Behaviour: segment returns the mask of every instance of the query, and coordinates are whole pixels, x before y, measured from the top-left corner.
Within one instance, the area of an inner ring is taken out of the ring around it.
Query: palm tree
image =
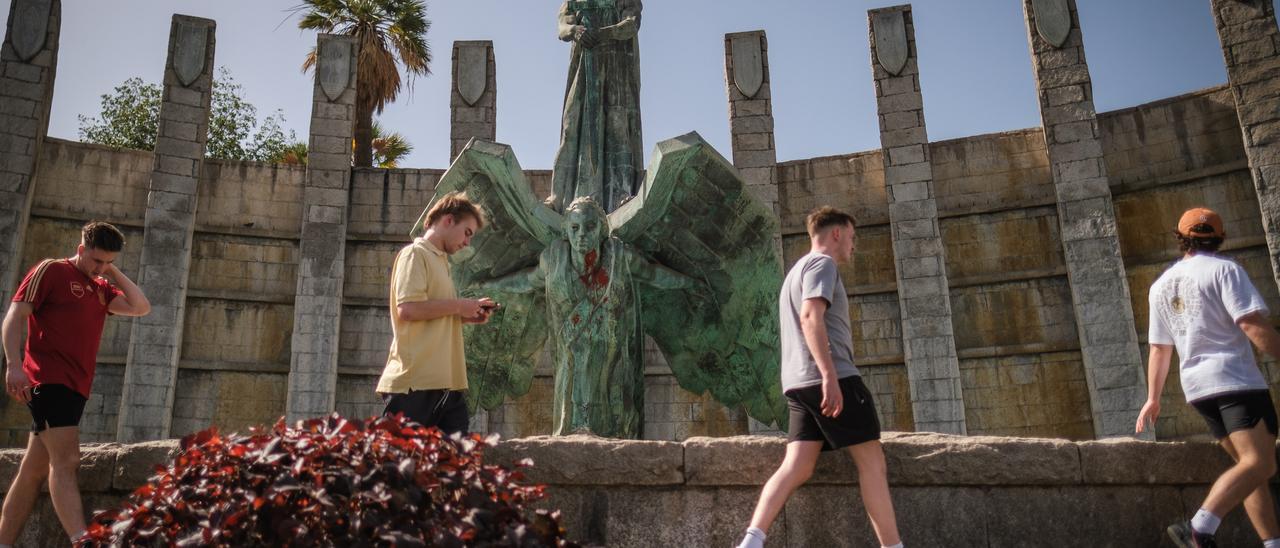
[[[413,145],[402,135],[397,132],[386,132],[379,122],[374,121],[372,125],[372,140],[371,144],[373,164],[381,168],[399,168],[399,160],[405,156],[413,150]]]
[[[357,87],[354,166],[372,166],[373,114],[382,112],[386,104],[396,98],[403,87],[398,65],[402,64],[410,77],[410,88],[414,75],[430,75],[431,52],[425,37],[431,23],[425,16],[426,6],[422,0],[305,0],[294,11],[307,11],[299,22],[299,28],[323,32],[354,36],[360,48],[357,67]],[[317,60],[314,47],[303,63],[304,72],[313,69]]]

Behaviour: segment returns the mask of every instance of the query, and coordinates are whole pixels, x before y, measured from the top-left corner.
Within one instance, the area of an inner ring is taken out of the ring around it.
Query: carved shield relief
[[[1036,30],[1045,40],[1055,47],[1061,47],[1065,42],[1071,29],[1072,24],[1067,0],[1032,0],[1032,7],[1034,11]]]
[[[908,43],[906,35],[904,15],[902,11],[896,10],[874,14],[872,21],[873,31],[875,35],[876,49],[876,57],[881,66],[890,74],[895,76],[899,74],[905,66],[908,56]]]
[[[13,17],[14,23],[10,39],[16,54],[21,61],[25,62],[29,61],[44,48],[47,39],[48,23],[51,7],[51,0],[17,0]]]
[[[175,26],[176,41],[172,58],[173,68],[180,84],[185,87],[192,85],[205,71],[207,52],[207,45],[209,30],[206,26],[181,21]]]
[[[740,92],[748,98],[753,98],[763,84],[763,69],[760,36],[756,34],[731,37],[731,51],[733,58],[734,83]]]
[[[331,101],[336,101],[347,88],[350,80],[350,73],[352,58],[351,43],[345,40],[333,38],[321,41],[317,54],[317,76],[322,92]]]
[[[468,105],[475,105],[487,88],[488,64],[488,47],[481,45],[460,45],[458,52],[457,87],[460,95]]]

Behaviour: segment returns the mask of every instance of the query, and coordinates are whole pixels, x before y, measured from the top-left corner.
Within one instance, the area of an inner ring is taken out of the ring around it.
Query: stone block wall
[[[884,441],[890,484],[903,541],[915,546],[1156,546],[1165,541],[1164,527],[1193,513],[1215,477],[1230,464],[1225,454],[1210,442],[1157,443],[1119,440],[1075,442],[1020,438],[964,437],[935,434],[889,434]],[[740,539],[762,485],[783,458],[785,441],[774,437],[689,438],[683,442],[622,441],[572,436],[513,439],[486,450],[486,462],[509,465],[526,457],[535,463],[526,472],[529,482],[545,484],[548,498],[536,505],[560,510],[568,538],[584,544],[610,546],[731,546]],[[846,454],[824,453],[811,480],[798,489],[769,531],[769,546],[875,546],[875,539],[857,490],[855,468]],[[177,443],[171,440],[130,445],[107,444],[85,446],[81,479],[86,511],[113,507],[144,482],[155,465],[165,463],[177,453]],[[62,534],[47,497],[41,496],[18,544],[47,546]],[[1230,513],[1216,535],[1222,546],[1257,544],[1257,538],[1242,512]],[[21,450],[0,450],[0,476],[14,475],[21,457]]]
[[[1041,131],[1022,130],[931,143],[941,236],[946,255],[967,422],[971,433],[1088,438],[1090,399],[1079,383],[1084,378],[1062,254],[1054,252],[1060,231]],[[250,425],[244,410],[196,402],[200,396],[236,386],[280,386],[287,376],[298,260],[303,170],[290,166],[207,160],[200,180],[183,348],[173,412],[174,437],[208,426]],[[1231,238],[1226,252],[1243,263],[1274,310],[1280,310],[1276,287],[1267,283],[1269,260],[1229,90],[1216,88],[1098,116],[1105,162],[1111,167],[1118,237],[1126,267],[1138,336],[1145,341],[1146,288],[1176,255],[1167,227],[1186,204],[1205,203],[1223,212]],[[912,430],[914,423],[903,356],[899,308],[880,151],[785,162],[777,167],[784,253],[787,267],[808,248],[802,216],[815,205],[826,202],[853,212],[859,223],[859,246],[854,262],[842,271],[851,299],[856,354],[889,430]],[[390,339],[385,300],[390,263],[442,174],[440,170],[354,170],[346,251],[336,408],[367,415],[382,409],[372,390]],[[24,270],[43,257],[70,254],[83,221],[99,217],[120,223],[131,243],[120,263],[127,273],[137,271],[151,154],[50,139],[44,147],[21,261]],[[704,398],[679,389],[656,357],[647,377],[652,403],[663,399],[671,407],[652,410],[653,437],[676,439],[686,433],[739,432],[737,412],[704,404]],[[114,440],[131,322],[109,319],[100,355],[100,371],[84,422],[86,440]],[[487,428],[511,437],[549,432],[550,370],[544,368],[530,394],[487,414]],[[1182,401],[1174,373],[1167,387],[1159,437],[1203,436],[1205,427]],[[0,415],[1,442],[20,445],[29,421],[21,407],[8,405]],[[268,423],[284,413],[284,401],[275,390],[264,390],[260,405],[252,407],[257,423]],[[531,171],[525,174],[539,196],[548,193],[549,171]],[[1280,384],[1280,369],[1266,360],[1267,375]],[[86,192],[93,200],[69,199]]]

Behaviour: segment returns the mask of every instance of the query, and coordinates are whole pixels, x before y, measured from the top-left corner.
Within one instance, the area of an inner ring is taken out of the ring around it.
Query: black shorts
[[[465,395],[460,391],[440,389],[433,390],[413,390],[404,394],[381,394],[386,405],[382,415],[392,415],[398,412],[404,414],[405,418],[427,427],[436,426],[444,433],[467,432],[469,428],[469,420]]]
[[[858,374],[838,380],[843,398],[843,410],[835,419],[821,414],[822,390],[821,384],[792,389],[786,392],[789,412],[788,441],[823,441],[823,452],[880,439],[881,429],[872,396]]]
[[[46,429],[79,425],[87,400],[84,396],[67,386],[59,384],[42,384],[35,386],[32,390],[32,398],[27,404],[33,419],[31,431],[38,434]]]
[[[1267,429],[1273,437],[1277,435],[1277,414],[1268,390],[1252,390],[1220,394],[1192,402],[1193,407],[1202,415],[1216,439],[1226,438],[1229,433],[1254,428],[1260,420],[1265,421]]]

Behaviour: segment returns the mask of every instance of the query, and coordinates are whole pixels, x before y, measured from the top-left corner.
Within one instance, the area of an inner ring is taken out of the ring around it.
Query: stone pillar
[[[128,443],[169,437],[179,357],[181,353],[188,275],[197,203],[197,190],[208,132],[214,64],[216,22],[212,20],[174,14],[172,21],[152,173],[148,194],[138,283],[153,306],[150,314],[135,319],[130,338],[116,440]]]
[[[924,120],[911,7],[906,5],[868,11],[870,50],[876,93],[884,175],[888,199],[903,342],[916,430],[963,434],[967,432],[957,352],[955,346],[944,248],[939,227],[928,139]]]
[[[496,72],[492,40],[479,41],[454,41],[452,58],[452,72],[453,84],[450,103],[451,111],[451,144],[450,163],[473,137],[494,142],[496,134]]]
[[[298,285],[295,296],[291,362],[286,409],[289,421],[324,415],[334,410],[344,273],[344,261],[351,172],[351,146],[355,121],[357,43],[352,37],[322,34],[318,38],[318,57],[314,87],[309,150],[305,181]]]
[[[23,274],[22,249],[33,193],[33,186],[40,145],[47,133],[49,112],[53,93],[59,42],[61,1],[57,0],[12,0],[3,45],[0,49],[0,303],[7,312],[9,300]]]
[[[1280,188],[1280,117],[1280,43],[1273,3],[1266,1],[1212,0],[1211,5],[1225,60],[1229,85],[1232,91],[1241,128],[1248,164],[1255,186],[1275,281],[1280,285]]]
[[[725,76],[728,104],[733,164],[741,175],[748,190],[777,216],[780,212],[776,170],[776,156],[766,33],[762,30],[725,34]],[[780,434],[779,430],[765,425],[753,419],[749,419],[749,431],[753,434]],[[778,256],[782,257],[781,233],[775,235],[775,246]]]
[[[729,108],[733,163],[742,176],[748,188],[755,197],[777,214],[779,213],[776,167],[776,148],[774,140],[774,122],[771,103],[770,83],[766,36],[763,30],[725,34],[725,74]]]
[[[1090,396],[1095,434],[1099,437],[1132,436],[1137,414],[1146,398],[1144,367],[1138,344],[1125,269],[1120,252],[1116,222],[1092,95],[1091,79],[1086,62],[1075,0],[1023,0],[1026,21],[1045,139],[1054,182],[1063,249],[1071,289],[1077,329]]]

